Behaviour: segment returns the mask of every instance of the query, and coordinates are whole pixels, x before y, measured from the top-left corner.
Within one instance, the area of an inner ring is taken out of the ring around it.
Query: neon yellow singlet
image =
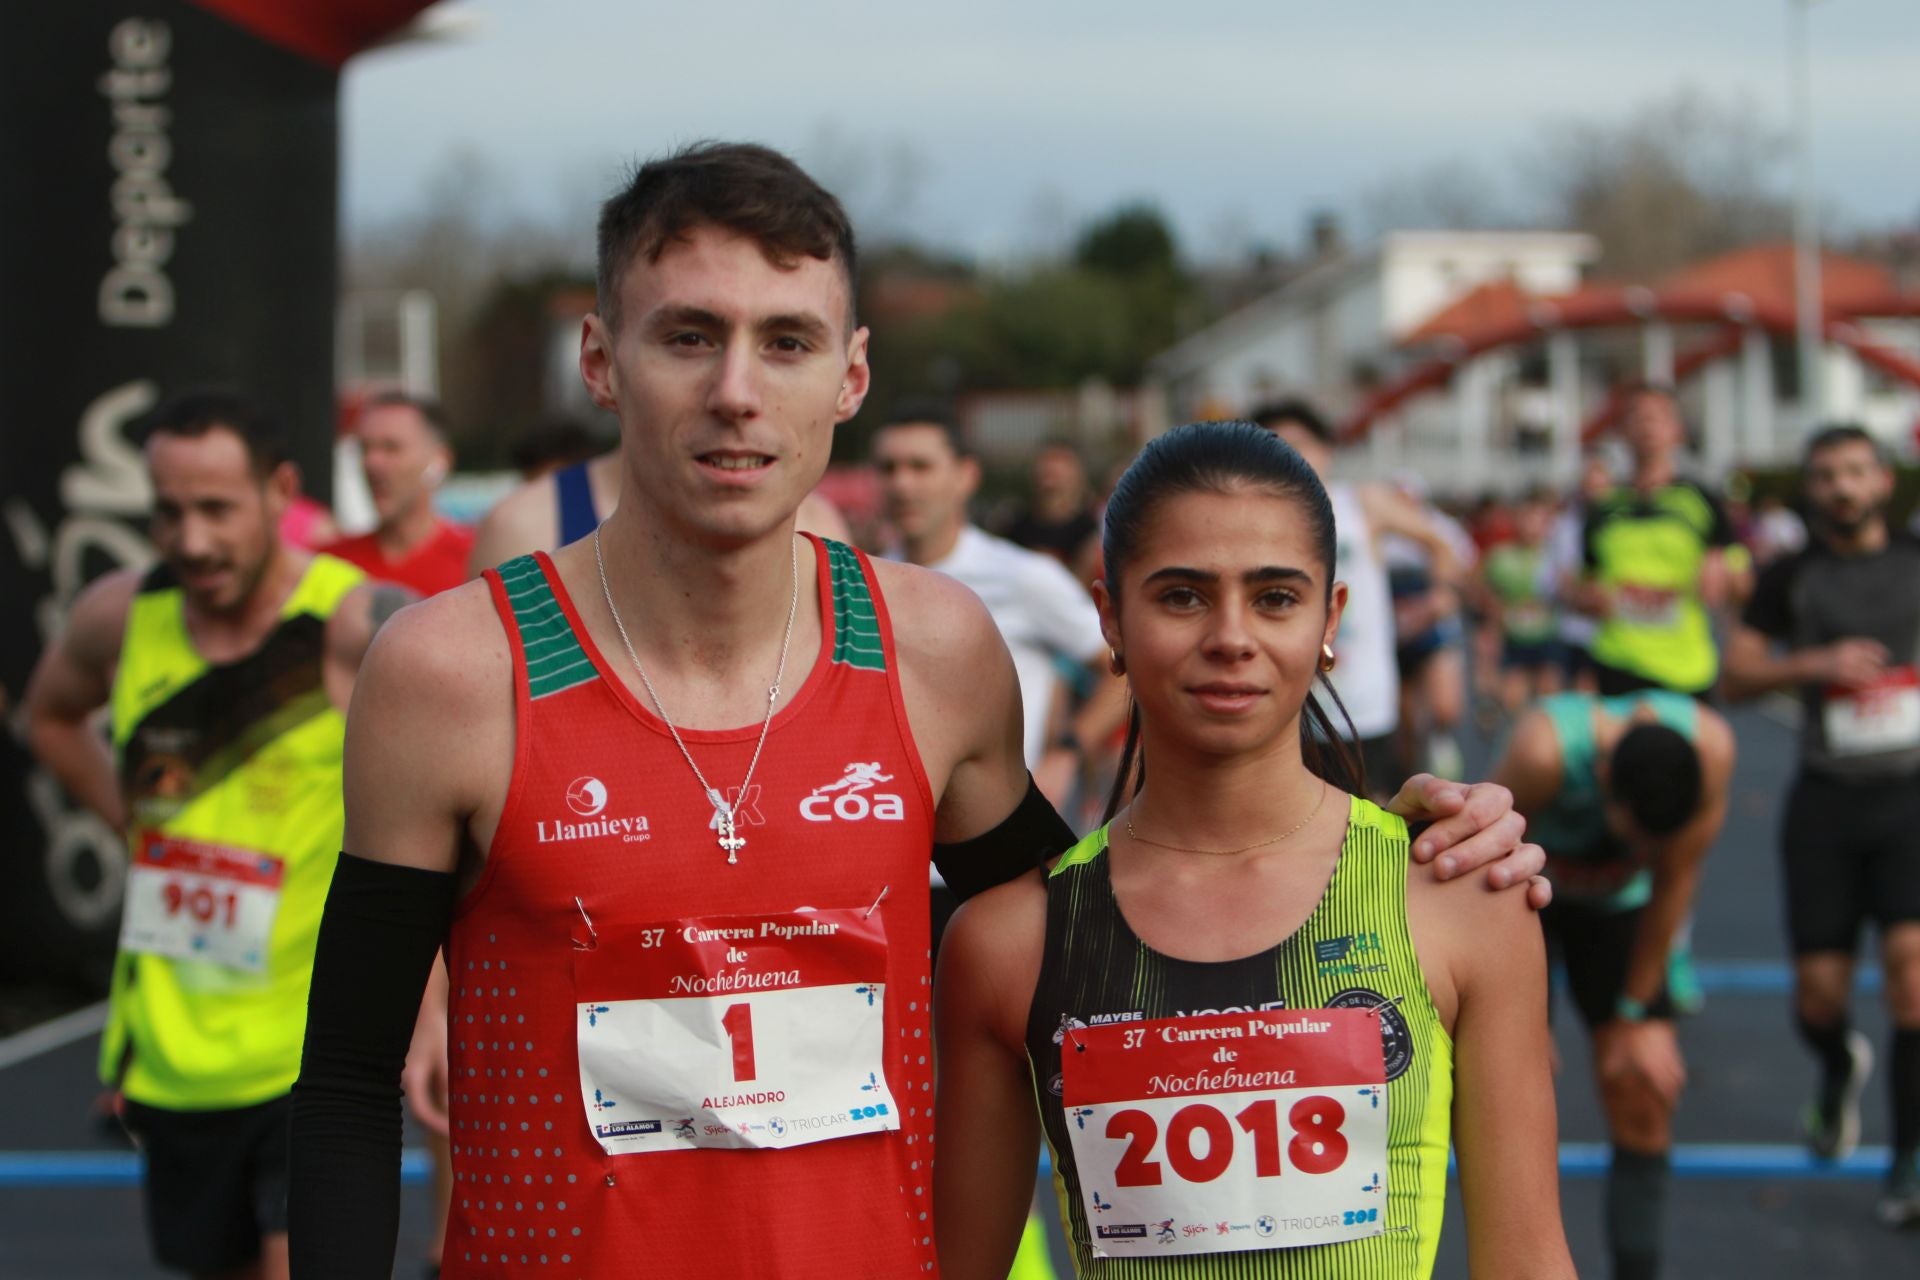
[[[1412,943],[1405,910],[1409,839],[1404,821],[1354,797],[1341,855],[1327,890],[1301,929],[1274,948],[1239,960],[1211,964],[1179,960],[1150,949],[1133,934],[1112,892],[1105,828],[1093,832],[1063,856],[1049,876],[1047,937],[1026,1042],[1066,1227],[1080,1275],[1165,1280],[1400,1280],[1432,1274],[1444,1210],[1453,1084],[1453,1046],[1436,1012]],[[1375,1007],[1392,1000],[1382,1021],[1389,1115],[1385,1233],[1345,1244],[1143,1258],[1100,1258],[1093,1256],[1065,1108],[1052,1086],[1062,1078],[1060,1033],[1067,1027],[1243,1008]]]
[[[152,836],[280,859],[284,867],[264,953],[256,969],[126,949],[116,957],[111,1010],[100,1057],[101,1078],[142,1104],[186,1111],[247,1106],[287,1093],[298,1074],[312,964],[319,922],[343,834],[341,767],[345,719],[328,697],[323,678],[326,621],[364,575],[350,564],[317,555],[283,608],[278,626],[254,653],[234,663],[211,665],[196,653],[185,625],[183,595],[164,568],[149,576],[132,602],[111,699],[112,737],[128,807],[130,851],[136,866]]]

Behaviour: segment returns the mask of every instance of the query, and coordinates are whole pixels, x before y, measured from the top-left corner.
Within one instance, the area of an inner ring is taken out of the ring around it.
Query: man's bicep
[[[70,721],[83,719],[105,703],[110,694],[110,672],[89,660],[84,650],[74,646],[71,635],[63,636],[46,650],[32,672],[23,697],[23,707],[28,720],[43,719]]]
[[[455,870],[463,821],[461,772],[466,763],[457,740],[458,720],[448,714],[446,682],[418,655],[418,638],[401,633],[419,628],[398,627],[375,641],[361,667],[349,709],[344,762],[345,850],[365,859],[439,871]]]
[[[989,622],[983,627],[966,665],[972,669],[968,678],[945,682],[946,711],[963,725],[962,745],[936,812],[935,841],[946,843],[964,841],[984,833],[1012,813],[1025,794],[1027,776],[1023,757],[1022,710],[1018,680],[1007,646]]]
[[[95,582],[75,601],[63,630],[44,652],[30,677],[22,702],[29,718],[42,715],[65,720],[81,719],[107,702],[135,582],[124,575],[116,575],[116,580]]]

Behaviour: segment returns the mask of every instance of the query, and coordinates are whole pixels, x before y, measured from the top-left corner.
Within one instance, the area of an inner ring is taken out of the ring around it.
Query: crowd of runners
[[[645,164],[600,213],[597,308],[581,332],[580,375],[622,430],[617,449],[537,473],[468,531],[435,513],[453,457],[439,407],[398,394],[374,400],[359,428],[377,528],[323,543],[271,411],[230,390],[182,391],[150,415],[143,438],[159,567],[95,581],[34,670],[21,713],[38,758],[129,841],[131,873],[100,1073],[141,1151],[153,1256],[191,1276],[387,1277],[396,1268],[402,1096],[433,1139],[439,1275],[752,1276],[1049,1276],[1048,1231],[1086,1276],[1425,1276],[1432,1271],[1453,1152],[1475,1277],[1571,1276],[1560,1218],[1551,1004],[1585,1025],[1612,1146],[1603,1224],[1614,1277],[1660,1273],[1674,1116],[1687,1079],[1678,1020],[1701,1003],[1686,943],[1699,872],[1725,820],[1737,749],[1724,704],[1779,693],[1800,700],[1800,763],[1780,837],[1798,1033],[1820,1068],[1804,1136],[1822,1160],[1850,1154],[1876,1058],[1892,1095],[1892,1163],[1871,1216],[1920,1224],[1920,554],[1887,514],[1893,473],[1873,436],[1836,425],[1807,442],[1798,505],[1744,515],[1683,470],[1686,428],[1670,388],[1632,387],[1617,439],[1584,457],[1578,485],[1442,511],[1415,477],[1348,483],[1330,419],[1300,399],[1242,406],[1244,421],[1183,425],[1145,445],[1100,493],[1070,447],[1036,453],[1030,502],[993,531],[974,523],[982,469],[948,404],[868,404],[869,336],[854,310],[855,236],[839,203],[786,158],[757,146],[703,144]],[[884,520],[858,532],[817,492],[837,425],[867,421]],[[1871,924],[1893,1033],[1879,1049],[1851,1026],[1849,998]],[[1469,716],[1501,742],[1487,780],[1467,779],[1457,735]],[[1043,1156],[1058,1196],[1034,1195]]]

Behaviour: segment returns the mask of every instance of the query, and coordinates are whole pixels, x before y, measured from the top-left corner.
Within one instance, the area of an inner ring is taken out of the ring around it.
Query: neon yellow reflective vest
[[[113,743],[129,817],[128,903],[100,1060],[101,1077],[139,1103],[184,1111],[253,1105],[288,1092],[298,1073],[317,930],[343,835],[342,764],[345,718],[328,697],[323,674],[328,619],[365,576],[356,567],[317,555],[284,606],[277,627],[254,653],[235,662],[211,665],[196,653],[186,628],[183,594],[164,567],[149,575],[132,602],[110,703]],[[212,959],[192,952],[224,923]],[[210,927],[195,935],[188,917],[197,911]],[[228,943],[236,935],[249,953],[237,958]],[[248,868],[268,868],[248,883]]]

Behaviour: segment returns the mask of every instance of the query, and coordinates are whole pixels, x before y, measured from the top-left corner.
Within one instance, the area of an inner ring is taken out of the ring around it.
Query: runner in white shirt
[[[905,407],[878,429],[871,449],[881,477],[888,514],[898,533],[897,558],[937,570],[964,583],[982,599],[1013,654],[1025,715],[1023,747],[1028,766],[1048,791],[1056,747],[1078,753],[1079,740],[1069,731],[1051,734],[1056,693],[1061,682],[1058,658],[1100,669],[1106,654],[1097,611],[1088,592],[1058,560],[981,531],[969,522],[966,508],[978,485],[981,472],[951,419],[936,405]]]

